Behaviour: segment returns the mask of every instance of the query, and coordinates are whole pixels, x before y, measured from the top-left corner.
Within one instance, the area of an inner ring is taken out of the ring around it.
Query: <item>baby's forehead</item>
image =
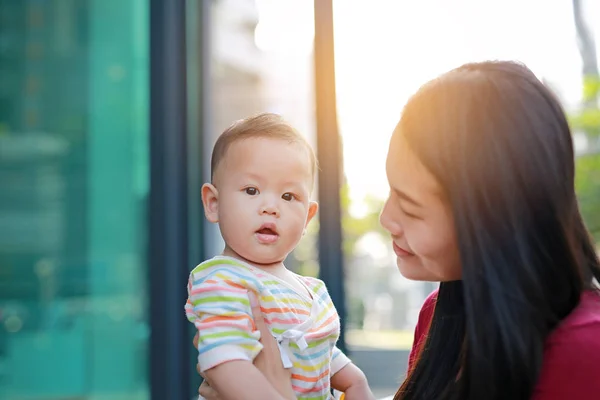
[[[214,180],[222,180],[223,178],[246,179],[250,178],[270,183],[282,182],[300,185],[308,184],[310,192],[313,188],[315,173],[314,161],[308,148],[303,143],[279,138],[243,138],[231,143],[225,151],[215,171]]]
[[[312,155],[313,154],[308,144],[298,140],[292,140],[285,138],[256,136],[258,137],[254,137],[240,138],[230,143],[223,154],[221,159],[221,163],[231,162],[231,160],[238,160],[240,156],[245,154],[249,151],[271,152],[274,157],[280,156],[284,153],[288,156],[291,154],[301,154],[307,158],[301,157],[302,168],[309,170],[314,177],[315,171],[315,161]]]

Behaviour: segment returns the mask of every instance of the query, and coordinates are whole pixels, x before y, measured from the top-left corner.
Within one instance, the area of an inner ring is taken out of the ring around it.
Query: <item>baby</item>
[[[279,344],[283,366],[292,369],[291,383],[297,399],[331,399],[332,388],[344,393],[347,400],[364,400],[373,398],[364,375],[336,346],[340,331],[339,317],[323,282],[315,278],[300,276],[286,269],[283,261],[297,245],[318,208],[311,196],[317,165],[313,150],[300,134],[276,114],[262,114],[233,123],[218,139],[213,150],[211,162],[211,182],[202,186],[202,199],[206,218],[213,223],[218,223],[225,245],[222,254],[200,264],[191,272],[188,285],[189,296],[185,307],[186,315],[199,331],[198,360],[202,372],[224,399],[265,400],[283,398],[252,363],[262,348],[252,317],[248,292],[256,292],[267,324]]]

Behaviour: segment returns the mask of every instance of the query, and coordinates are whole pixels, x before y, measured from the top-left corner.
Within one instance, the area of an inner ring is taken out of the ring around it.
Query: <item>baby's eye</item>
[[[291,201],[293,200],[295,196],[291,193],[285,193],[282,195],[282,199],[286,200],[287,201]]]
[[[247,187],[249,188],[245,188],[245,193],[251,196],[254,196],[258,194],[259,193],[257,188],[253,187]]]

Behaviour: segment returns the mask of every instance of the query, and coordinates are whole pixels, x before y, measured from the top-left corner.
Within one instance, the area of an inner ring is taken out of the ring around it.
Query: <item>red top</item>
[[[541,375],[533,395],[532,400],[563,400],[567,399],[588,400],[600,400],[600,296],[596,292],[588,291],[583,294],[579,305],[558,326],[548,337],[545,346]],[[424,342],[434,310],[438,291],[434,291],[425,301],[420,312],[415,334],[415,340],[409,356],[409,370],[413,364],[420,345]]]

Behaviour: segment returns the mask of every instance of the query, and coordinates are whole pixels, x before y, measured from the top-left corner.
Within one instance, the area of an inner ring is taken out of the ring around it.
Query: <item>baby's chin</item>
[[[252,252],[243,252],[239,253],[236,253],[248,262],[259,267],[267,267],[283,263],[288,254],[280,255],[282,254],[274,255],[269,255],[269,256]]]

